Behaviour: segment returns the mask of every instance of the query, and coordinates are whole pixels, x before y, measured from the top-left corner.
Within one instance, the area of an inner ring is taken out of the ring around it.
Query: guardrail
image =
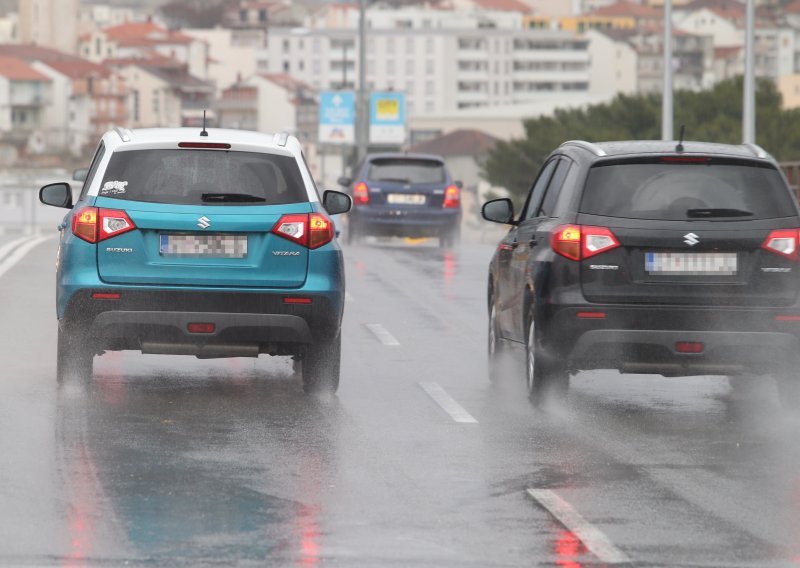
[[[0,176],[0,234],[24,234],[56,232],[56,228],[61,222],[66,213],[65,209],[45,206],[38,201],[38,189],[43,185],[57,181],[67,181],[70,177],[66,173],[57,171],[47,171],[27,174],[8,176]]]

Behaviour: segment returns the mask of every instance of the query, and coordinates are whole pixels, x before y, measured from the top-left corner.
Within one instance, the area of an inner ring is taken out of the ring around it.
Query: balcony
[[[43,107],[51,104],[50,97],[42,93],[28,92],[25,91],[21,92],[12,91],[10,97],[10,106],[15,107]]]

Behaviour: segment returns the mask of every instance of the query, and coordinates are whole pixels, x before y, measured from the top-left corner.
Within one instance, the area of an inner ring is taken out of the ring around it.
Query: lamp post
[[[755,0],[747,0],[746,17],[745,60],[745,68],[743,94],[742,142],[746,144],[751,144],[755,143],[755,132],[756,128],[755,119],[755,90],[754,67],[754,40]]]
[[[672,50],[672,0],[664,0],[664,27],[663,50],[663,81],[662,114],[662,140],[668,141],[674,139],[673,117],[673,83]]]
[[[366,48],[366,14],[367,0],[359,0],[359,40],[358,63],[359,73],[356,108],[356,133],[357,163],[360,163],[367,153],[369,126],[367,93],[366,82],[366,62],[365,58]]]

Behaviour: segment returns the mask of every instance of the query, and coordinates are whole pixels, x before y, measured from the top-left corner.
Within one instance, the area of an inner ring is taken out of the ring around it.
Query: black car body
[[[800,350],[800,273],[798,259],[800,218],[797,203],[776,162],[759,147],[690,142],[682,144],[646,141],[602,143],[566,142],[549,156],[532,187],[519,219],[508,200],[496,200],[483,205],[484,218],[513,224],[491,261],[488,288],[490,373],[497,374],[498,351],[515,344],[526,348],[528,384],[532,400],[540,399],[544,391],[565,393],[570,372],[610,367],[625,372],[672,375],[772,373],[778,380],[782,398],[797,401],[800,392],[794,370]]]
[[[454,246],[459,242],[462,212],[460,195],[461,183],[453,179],[440,155],[391,152],[369,154],[355,170],[354,178],[340,178],[339,183],[350,190],[354,206],[348,217],[347,241],[352,242],[363,236],[438,237],[443,246]]]

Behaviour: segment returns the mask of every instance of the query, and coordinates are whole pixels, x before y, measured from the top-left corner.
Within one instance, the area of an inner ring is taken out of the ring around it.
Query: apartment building
[[[45,112],[52,99],[52,81],[45,75],[36,70],[24,60],[0,54],[0,134],[3,144],[13,146],[20,152],[29,151],[36,154],[45,150]]]
[[[31,44],[53,48],[72,54],[76,52],[76,41],[78,25],[79,0],[19,0],[19,38],[22,43]]]

